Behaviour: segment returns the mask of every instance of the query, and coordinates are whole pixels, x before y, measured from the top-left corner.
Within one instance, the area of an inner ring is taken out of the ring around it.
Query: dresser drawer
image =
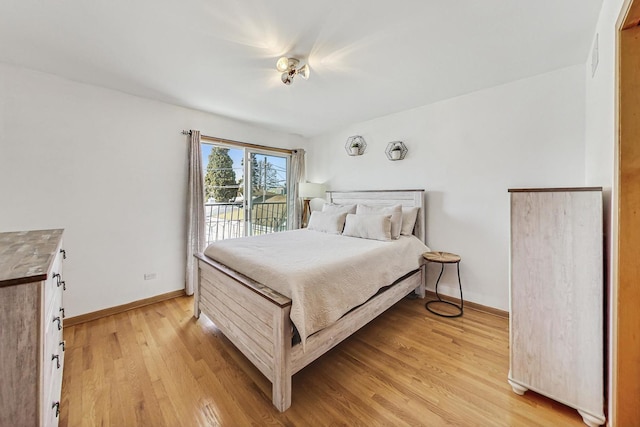
[[[58,426],[60,406],[61,405],[60,398],[60,390],[62,375],[59,375],[59,377],[55,379],[50,390],[46,394],[42,410],[43,410],[43,419],[44,427],[54,427]],[[57,393],[55,392],[57,383]]]
[[[63,334],[62,327],[63,276],[62,229],[51,229],[0,233],[0,253],[12,254],[0,264],[0,276],[9,278],[0,281],[0,322],[4,343],[0,367],[0,426],[27,426],[32,427],[57,426],[59,417],[55,414],[60,400],[64,354],[61,344]]]
[[[48,305],[45,310],[44,321],[44,334],[46,335],[52,330],[61,331],[64,323],[63,318],[63,313],[62,296],[61,291],[52,295],[52,299]]]
[[[43,333],[43,349],[42,372],[43,378],[41,395],[42,399],[41,403],[42,421],[45,427],[58,426],[62,378],[64,361],[63,334],[63,320],[64,316],[63,303],[64,276],[63,271],[63,255],[58,247],[48,279],[44,282],[43,297],[44,318]]]
[[[63,337],[62,330],[58,331],[56,326],[54,326],[47,335],[44,336],[43,357],[43,371],[46,371],[46,366],[53,365],[57,365],[54,359],[52,363],[52,356],[58,355],[61,363],[64,356],[63,346],[61,344],[63,341]]]
[[[43,418],[45,422],[45,426],[58,426],[59,413],[61,402],[62,371],[58,370],[51,378],[51,386],[44,394],[45,396],[43,402]]]
[[[57,329],[53,328],[51,336],[45,337],[45,352],[43,358],[43,398],[42,402],[43,406],[42,410],[44,415],[45,425],[57,425],[56,408],[55,404],[60,402],[62,378],[64,363],[64,353],[63,346],[59,344],[62,342],[62,332],[58,333]],[[47,424],[46,420],[49,420]]]
[[[61,331],[59,332],[54,328],[49,335],[45,336],[44,345],[42,371],[44,376],[43,383],[43,391],[45,396],[48,391],[51,387],[53,379],[58,375],[61,375],[64,363],[64,352],[61,343],[63,340]]]
[[[62,254],[58,248],[57,254],[52,264],[53,265],[47,279],[44,283],[44,292],[43,305],[45,308],[45,320],[50,319],[46,323],[45,327],[48,328],[50,325],[50,320],[59,315],[62,317],[62,313],[59,311],[62,306],[62,294],[64,287],[64,281],[62,267]]]

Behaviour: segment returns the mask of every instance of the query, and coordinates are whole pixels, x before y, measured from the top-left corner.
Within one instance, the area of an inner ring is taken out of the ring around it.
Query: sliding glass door
[[[246,151],[246,164],[250,164],[249,173],[250,179],[247,183],[248,196],[247,200],[248,216],[248,235],[264,234],[286,230],[288,226],[287,221],[288,211],[287,200],[288,178],[288,157],[281,155],[269,154],[264,152]]]
[[[253,235],[271,233],[288,229],[287,218],[289,207],[287,201],[287,191],[289,187],[289,155],[265,150],[256,150],[225,144],[216,144],[202,143],[205,197],[205,224],[207,244],[215,241]]]

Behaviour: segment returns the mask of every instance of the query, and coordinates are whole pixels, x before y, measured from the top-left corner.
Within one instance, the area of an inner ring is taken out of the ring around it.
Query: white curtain
[[[205,240],[205,218],[202,159],[200,141],[200,131],[191,130],[190,134],[189,149],[189,161],[187,214],[188,218],[187,235],[187,248],[186,281],[185,290],[187,295],[193,295],[197,278],[197,271],[198,265],[193,254],[200,253],[204,250]]]
[[[299,183],[305,181],[305,151],[302,149],[297,149],[292,152],[291,159],[291,186],[293,191],[288,191],[289,204],[290,208],[288,218],[289,223],[292,224],[291,228],[296,229],[300,228],[302,209],[302,204],[298,196],[299,192]]]

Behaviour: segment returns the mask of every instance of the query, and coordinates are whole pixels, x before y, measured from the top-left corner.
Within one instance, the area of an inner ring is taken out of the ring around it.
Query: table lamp
[[[298,188],[299,190],[299,197],[303,199],[303,203],[302,226],[303,228],[307,226],[310,215],[310,200],[314,198],[324,198],[326,189],[324,184],[314,183],[304,182],[306,183],[300,183]]]

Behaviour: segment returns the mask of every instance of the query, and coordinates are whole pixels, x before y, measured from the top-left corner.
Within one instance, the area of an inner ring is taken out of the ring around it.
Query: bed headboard
[[[382,191],[376,190],[367,190],[363,191],[326,191],[326,198],[329,203],[344,204],[360,204],[384,206],[390,205],[401,204],[405,207],[420,207],[414,229],[413,234],[426,244],[425,220],[426,216],[426,209],[425,190],[386,190]]]

